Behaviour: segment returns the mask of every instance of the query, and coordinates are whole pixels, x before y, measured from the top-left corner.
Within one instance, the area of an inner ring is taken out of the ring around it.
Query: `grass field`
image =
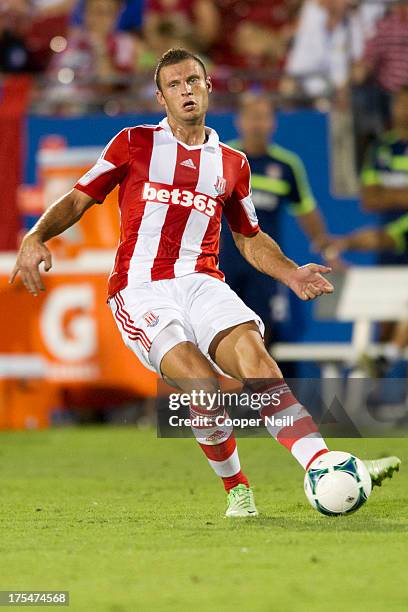
[[[302,490],[303,473],[293,459],[271,439],[243,440],[239,443],[242,465],[253,484],[261,517],[250,521],[224,519],[225,499],[223,490],[193,440],[158,440],[154,431],[129,428],[86,428],[50,431],[0,434],[0,590],[70,590],[71,610],[122,612],[145,611],[278,611],[406,611],[408,606],[407,568],[408,564],[408,439],[332,441],[331,448],[349,450],[364,458],[385,453],[398,454],[405,463],[398,475],[374,491],[368,503],[357,514],[333,519],[318,514],[308,505]]]

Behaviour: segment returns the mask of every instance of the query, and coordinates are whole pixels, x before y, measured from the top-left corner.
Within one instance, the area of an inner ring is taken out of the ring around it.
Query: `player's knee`
[[[172,385],[187,391],[195,386],[202,388],[209,392],[213,392],[217,388],[216,374],[211,364],[196,346],[186,336],[182,326],[177,320],[166,327],[158,336],[152,346],[150,353],[150,360],[158,372],[160,372],[165,379],[172,381]]]
[[[246,351],[240,357],[240,361],[239,365],[240,375],[242,379],[257,378],[269,379],[282,378],[282,374],[279,367],[275,361],[266,350],[256,347],[252,350]]]
[[[161,372],[168,377],[174,376],[175,373],[180,377],[192,378],[197,379],[201,378],[205,379],[214,377],[214,371],[210,363],[191,341],[181,341],[164,354],[161,360],[160,365]]]

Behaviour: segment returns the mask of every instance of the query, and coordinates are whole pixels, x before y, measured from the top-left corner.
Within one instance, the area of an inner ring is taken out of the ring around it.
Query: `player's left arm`
[[[249,165],[247,159],[242,157],[238,179],[230,198],[225,202],[224,212],[233,235],[236,246],[246,260],[256,269],[282,282],[292,289],[301,300],[308,300],[333,291],[333,286],[321,275],[331,271],[328,267],[312,263],[301,267],[284,255],[279,246],[270,236],[260,230],[255,208],[251,196],[251,179]]]
[[[278,280],[289,287],[301,299],[306,301],[334,291],[333,285],[321,274],[330,272],[332,268],[314,263],[310,263],[300,267],[293,261],[284,255],[278,244],[266,233],[260,230],[254,236],[245,236],[237,232],[233,232],[234,241],[242,256],[257,270]]]

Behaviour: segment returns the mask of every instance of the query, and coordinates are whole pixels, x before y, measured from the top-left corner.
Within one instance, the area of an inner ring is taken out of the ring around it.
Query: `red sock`
[[[307,471],[312,463],[320,456],[330,451],[326,448],[327,449],[322,449],[315,453],[315,454],[309,461],[305,468],[306,472]]]
[[[250,487],[247,479],[243,473],[241,469],[238,473],[233,476],[229,477],[224,477],[222,478],[225,490],[228,492],[233,488],[240,484],[244,484],[246,487]]]
[[[248,487],[248,481],[241,469],[235,438],[232,432],[227,440],[222,441],[218,443],[206,444],[200,441],[199,444],[206,456],[211,466],[217,475],[221,477],[224,487],[227,492],[239,484],[243,484]]]
[[[328,451],[327,447],[313,419],[304,406],[300,404],[291,391],[283,378],[275,380],[251,380],[246,383],[251,391],[262,395],[267,394],[271,399],[270,403],[260,410],[260,414],[264,419],[265,425],[270,434],[281,444],[287,448],[305,470],[318,455]]]

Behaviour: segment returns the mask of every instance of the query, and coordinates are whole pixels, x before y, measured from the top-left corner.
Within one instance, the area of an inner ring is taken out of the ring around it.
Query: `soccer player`
[[[260,230],[251,198],[249,165],[245,155],[221,143],[215,131],[204,126],[212,84],[201,59],[182,49],[171,49],[162,56],[156,70],[157,99],[168,115],[157,125],[143,125],[124,129],[109,142],[94,167],[79,180],[73,189],[50,207],[23,240],[10,281],[19,273],[28,291],[35,295],[44,288],[39,272],[41,262],[50,270],[52,257],[44,242],[73,225],[89,207],[102,201],[118,183],[121,220],[120,242],[109,282],[109,303],[124,341],[144,364],[188,394],[199,389],[209,394],[218,392],[217,368],[257,392],[280,395],[279,407],[266,405],[260,415],[293,416],[293,427],[269,427],[270,434],[284,445],[305,470],[318,457],[328,450],[312,418],[291,393],[276,363],[268,353],[262,340],[263,325],[258,315],[246,306],[224,281],[217,264],[220,221],[224,212],[241,254],[258,269],[286,284],[304,301],[333,291],[332,284],[321,275],[331,269],[312,263],[300,266],[288,259],[273,240]],[[241,468],[235,438],[230,428],[217,422],[224,413],[222,406],[191,405],[191,416],[203,415],[211,420],[208,428],[193,430],[211,466],[223,482],[228,495],[227,516],[251,517],[257,514],[252,491]],[[372,464],[372,477],[379,482],[399,466],[396,458]]]
[[[279,243],[282,221],[282,214],[285,208],[293,215],[316,250],[322,251],[330,240],[323,220],[311,191],[303,164],[297,155],[271,141],[275,126],[274,108],[267,94],[247,92],[240,97],[237,125],[241,139],[228,143],[246,154],[251,170],[252,200],[256,210],[259,224],[263,231]],[[220,253],[220,265],[231,288],[239,294],[246,304],[260,315],[265,324],[265,342],[268,347],[272,336],[274,341],[278,340],[279,329],[277,323],[288,318],[288,300],[287,289],[270,277],[255,270],[252,265],[243,260],[235,246],[232,234],[225,228],[222,233],[222,243]]]

